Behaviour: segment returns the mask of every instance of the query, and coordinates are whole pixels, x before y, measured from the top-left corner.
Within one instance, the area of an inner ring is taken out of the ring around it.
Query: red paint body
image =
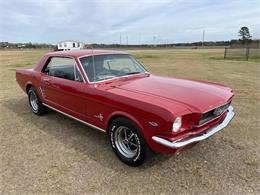
[[[196,127],[200,119],[202,113],[231,101],[233,94],[231,89],[222,85],[206,82],[156,76],[146,73],[124,77],[115,78],[110,80],[94,83],[87,83],[73,81],[46,75],[45,73],[41,72],[48,58],[55,56],[71,57],[75,59],[78,68],[85,81],[87,81],[86,75],[79,61],[80,57],[85,56],[111,54],[122,54],[122,52],[98,50],[81,50],[79,51],[55,52],[46,54],[38,63],[34,69],[23,69],[17,70],[16,75],[17,81],[23,90],[26,92],[28,86],[33,86],[36,90],[42,102],[54,108],[102,129],[107,130],[110,122],[115,117],[120,116],[124,116],[135,122],[139,127],[147,143],[152,150],[159,152],[176,152],[176,149],[169,148],[153,141],[151,136],[158,136],[173,141],[192,134],[196,135],[217,124],[225,117],[225,114],[218,118],[200,127]],[[183,116],[183,126],[179,133],[172,133],[172,125],[176,117]],[[100,120],[95,116],[102,112],[104,119]],[[152,126],[148,122],[155,122],[159,126]],[[41,93],[40,88],[44,89],[44,94]],[[49,79],[47,83],[43,80]]]

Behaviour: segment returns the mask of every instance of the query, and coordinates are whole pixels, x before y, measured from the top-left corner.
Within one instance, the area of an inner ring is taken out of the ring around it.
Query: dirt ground
[[[26,94],[20,89],[15,80],[15,69],[22,67],[32,67],[42,54],[47,52],[43,50],[21,51],[0,51],[0,140],[0,194],[41,194],[45,193],[60,194],[135,194],[260,194],[260,101],[260,61],[249,61],[223,60],[223,49],[206,49],[204,50],[164,50],[130,51],[154,74],[205,80],[222,83],[233,88],[236,95],[233,102],[236,114],[235,118],[227,128],[212,137],[177,155],[156,155],[143,166],[136,168],[132,168],[125,165],[118,160],[111,149],[106,135],[57,113],[53,112],[40,117],[32,114],[28,106]]]

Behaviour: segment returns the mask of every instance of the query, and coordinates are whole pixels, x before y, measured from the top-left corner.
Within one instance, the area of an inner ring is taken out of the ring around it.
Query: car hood
[[[184,106],[188,109],[193,112],[205,112],[209,110],[224,104],[228,102],[233,95],[232,90],[225,86],[213,83],[191,80],[176,78],[171,78],[152,75],[148,75],[150,76],[134,79],[128,79],[127,81],[115,83],[113,87],[127,92],[127,91],[141,94],[147,96],[151,96],[162,101],[168,101],[175,102]]]

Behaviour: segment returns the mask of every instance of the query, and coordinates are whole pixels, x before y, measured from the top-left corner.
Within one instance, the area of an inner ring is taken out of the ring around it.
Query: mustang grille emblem
[[[214,110],[214,114],[218,116],[219,115],[223,112],[223,109],[222,108],[218,108]]]
[[[218,108],[215,109],[213,113],[214,115],[218,116],[222,114],[228,107],[228,105],[223,105],[225,106],[222,106]]]

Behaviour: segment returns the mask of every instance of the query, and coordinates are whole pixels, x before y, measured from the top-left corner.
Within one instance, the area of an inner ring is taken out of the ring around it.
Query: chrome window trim
[[[96,129],[102,132],[106,133],[106,130],[105,130],[94,125],[86,122],[73,116],[62,111],[60,111],[60,110],[48,105],[49,104],[43,103],[42,103],[43,105],[51,109],[64,115],[68,117],[78,121],[86,125]]]
[[[132,75],[126,75],[118,77],[116,77],[109,79],[98,81],[89,81],[89,79],[84,68],[83,69],[83,65],[81,63],[80,59],[85,57],[89,57],[101,55],[118,55],[116,54],[109,54],[103,53],[105,54],[100,53],[102,54],[89,55],[91,54],[81,56],[77,58],[78,61],[82,69],[85,76],[86,77],[89,84],[94,84],[103,82],[112,80],[120,78],[126,78],[124,77],[130,78],[128,77],[144,74],[149,74],[149,75],[151,74],[147,71],[140,73]],[[130,54],[125,53],[123,53],[120,55],[128,55]],[[144,68],[143,66],[144,70],[147,70]],[[121,54],[120,53],[118,54],[119,55]]]
[[[74,66],[74,73],[75,81],[79,82],[81,81],[76,80],[76,76],[77,78],[76,73],[76,69],[78,71],[83,81],[83,83],[87,83],[86,82],[80,71],[77,66],[77,64],[75,61]]]
[[[74,79],[76,82],[76,67],[74,62]]]
[[[81,57],[78,57],[77,59],[79,64],[80,64],[82,70],[84,75],[86,78],[88,83],[90,84],[90,82],[84,68],[83,69],[83,65],[81,63],[80,59]],[[82,59],[84,57],[91,57],[91,55],[84,55],[86,56],[82,56]]]

